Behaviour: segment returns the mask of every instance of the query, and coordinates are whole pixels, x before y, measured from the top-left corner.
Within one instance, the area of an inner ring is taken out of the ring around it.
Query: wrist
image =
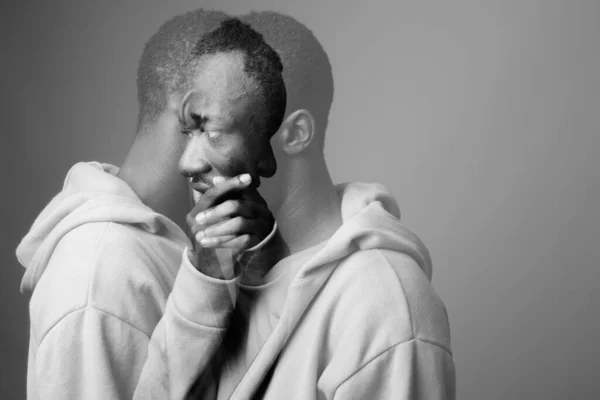
[[[209,250],[205,249],[201,249],[202,258],[196,250],[189,248],[187,253],[190,263],[194,266],[196,270],[203,274],[212,278],[224,280],[225,278],[223,271],[221,267],[218,259],[215,254],[208,254]]]

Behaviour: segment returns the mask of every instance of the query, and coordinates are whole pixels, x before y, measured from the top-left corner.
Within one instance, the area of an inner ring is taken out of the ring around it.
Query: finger
[[[213,185],[219,185],[224,182],[225,182],[226,178],[222,176],[215,176],[212,181],[213,181]]]
[[[208,248],[216,248],[223,247],[222,244],[228,242],[237,238],[239,236],[229,235],[224,236],[210,237],[205,237],[199,240],[198,239],[198,243],[201,247]]]
[[[189,214],[193,217],[200,212],[204,211],[209,208],[214,206],[223,201],[228,196],[232,196],[237,192],[241,191],[248,187],[252,180],[252,177],[248,174],[243,174],[236,177],[226,179],[208,189],[199,199]]]
[[[263,205],[244,199],[239,200],[228,200],[220,204],[205,211],[198,213],[195,218],[195,222],[200,225],[208,226],[213,225],[225,219],[233,218],[238,216],[250,219],[268,218],[270,211]]]
[[[238,176],[231,178],[226,179],[221,177],[215,177],[218,183],[213,186],[209,191],[209,196],[211,196],[215,202],[228,195],[233,192],[239,192],[245,189],[249,186],[252,181],[252,178],[250,174],[243,174]]]
[[[248,219],[241,217],[235,217],[208,227],[203,230],[198,231],[195,236],[197,241],[207,237],[215,237],[228,235],[239,236],[243,234],[250,234],[262,238],[268,234],[268,222],[264,219]]]
[[[190,237],[194,237],[197,233],[199,231],[205,228],[204,226],[197,223],[194,217],[190,214],[186,215],[186,220],[188,228],[188,235],[190,235]]]
[[[188,223],[189,230],[192,237],[195,237],[197,233],[205,228],[205,226],[198,224],[194,222],[190,222],[192,223]]]
[[[193,229],[193,227],[198,225],[194,217],[191,213],[190,213],[186,215],[186,222],[188,226],[192,231]]]
[[[202,247],[209,248],[227,248],[240,250],[244,250],[253,246],[253,242],[255,239],[249,234],[245,234],[243,235],[234,237],[230,236],[225,236],[206,238],[201,243]]]

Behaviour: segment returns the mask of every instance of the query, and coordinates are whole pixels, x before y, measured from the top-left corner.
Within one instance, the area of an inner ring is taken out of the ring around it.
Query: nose
[[[200,137],[194,136],[189,140],[179,161],[179,168],[182,175],[186,177],[201,176],[210,172],[212,168],[210,164],[207,160],[202,149]]]

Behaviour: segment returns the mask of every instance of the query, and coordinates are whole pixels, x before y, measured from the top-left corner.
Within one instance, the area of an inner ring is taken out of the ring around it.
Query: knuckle
[[[222,190],[222,192],[226,192],[233,189],[237,188],[239,186],[238,179],[234,178],[231,178],[229,179],[220,185],[220,187]]]
[[[240,230],[243,228],[244,224],[244,220],[242,217],[238,216],[238,217],[233,218],[231,224],[232,224],[234,229],[239,230]]]
[[[229,213],[234,213],[238,211],[241,206],[241,204],[239,200],[235,200],[231,199],[226,202],[226,211]]]
[[[196,224],[192,226],[190,226],[190,232],[195,236],[203,229]]]

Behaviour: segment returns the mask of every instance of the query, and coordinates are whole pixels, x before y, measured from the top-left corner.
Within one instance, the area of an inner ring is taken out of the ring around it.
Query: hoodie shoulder
[[[449,326],[444,306],[435,292],[425,273],[413,258],[402,252],[375,248],[357,251],[340,262],[307,310],[295,333],[302,348],[319,348],[317,361],[322,368],[321,383],[331,389],[336,387],[369,363],[394,348],[418,342],[426,342],[450,354]],[[387,364],[382,370],[389,369]]]
[[[92,222],[80,226],[67,233],[57,245],[42,276],[33,291],[30,304],[31,322],[35,327],[34,331],[40,340],[49,329],[63,318],[73,312],[86,307],[92,307],[121,319],[149,335],[160,318],[179,265],[183,248],[178,244],[129,225],[110,222]],[[143,302],[146,306],[141,308],[135,306],[136,302]]]
[[[346,324],[350,330],[361,332],[360,337],[355,339],[368,341],[375,337],[379,338],[383,347],[390,346],[416,339],[434,343],[450,352],[450,335],[448,319],[445,307],[426,275],[414,259],[405,253],[383,249],[371,249],[357,252],[348,257],[339,264],[323,291],[328,298],[336,299],[332,305],[346,317],[339,319],[341,324]]]

